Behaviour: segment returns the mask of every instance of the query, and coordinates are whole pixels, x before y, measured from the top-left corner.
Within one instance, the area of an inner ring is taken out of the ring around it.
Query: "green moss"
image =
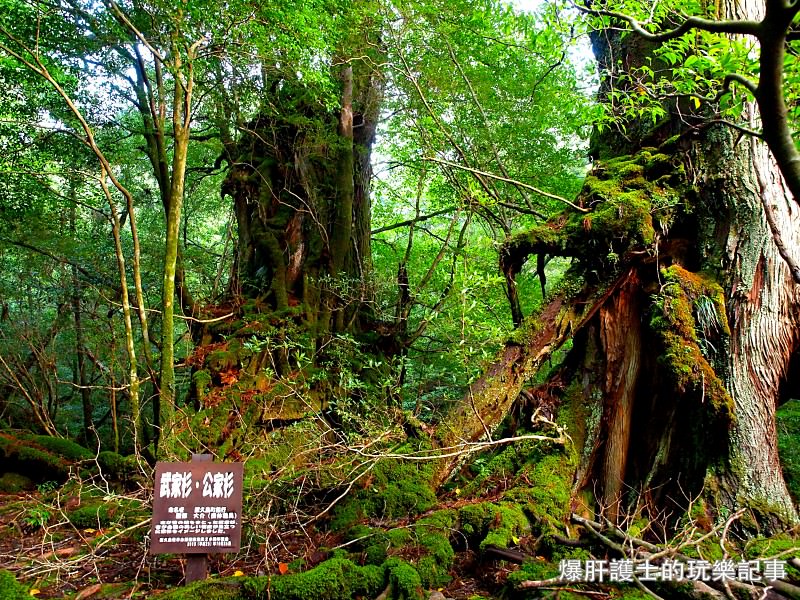
[[[126,481],[132,478],[139,473],[139,468],[135,456],[124,456],[112,451],[103,451],[98,454],[97,461],[104,476],[113,478],[113,479]]]
[[[653,148],[645,148],[635,154],[596,162],[592,171],[585,179],[583,188],[576,201],[586,211],[566,210],[548,221],[510,239],[504,247],[504,265],[512,265],[535,253],[576,257],[580,259],[579,269],[588,274],[613,273],[628,252],[648,249],[654,243],[656,236],[654,221],[667,226],[686,212],[687,183],[683,167],[674,157],[660,152]]]
[[[746,544],[744,552],[747,559],[762,559],[791,551],[800,552],[800,539],[787,534],[780,534],[775,536],[766,538],[756,538],[751,540]]]
[[[723,290],[717,283],[701,274],[691,273],[676,264],[662,271],[664,282],[660,294],[654,297],[650,326],[660,339],[665,352],[658,358],[667,369],[678,392],[682,393],[691,392],[707,403],[718,423],[729,424],[734,420],[733,402],[723,383],[714,370],[713,363],[719,359],[717,347],[724,348],[730,333],[725,310]]]
[[[15,459],[25,468],[26,472],[33,472],[44,477],[45,480],[57,479],[62,480],[66,479],[68,472],[68,465],[65,460],[47,451],[31,446],[23,446],[18,448]]]
[[[424,596],[422,585],[422,581],[416,570],[409,564],[399,559],[394,558],[388,560],[385,564],[388,573],[392,591],[391,599],[396,600],[421,600]]]
[[[128,526],[144,519],[149,512],[142,503],[135,500],[127,499],[84,498],[80,506],[71,511],[67,512],[67,518],[76,528],[95,528],[100,529],[116,524]]]
[[[192,375],[192,383],[195,395],[198,401],[202,401],[208,391],[208,389],[212,382],[212,377],[208,370],[204,369],[196,370]]]
[[[33,442],[38,446],[68,460],[75,461],[91,460],[95,456],[93,452],[74,442],[68,439],[41,435],[26,436],[25,438]]]
[[[9,472],[0,476],[0,491],[8,493],[14,493],[27,490],[33,490],[35,486],[34,482],[27,477],[16,473]]]
[[[532,484],[527,487],[518,487],[505,495],[503,499],[526,505],[536,518],[540,534],[548,534],[560,528],[569,516],[570,506],[574,457],[560,452],[543,457],[526,469],[526,477]]]
[[[62,482],[67,479],[70,467],[73,463],[93,458],[94,454],[88,450],[66,439],[22,433],[2,432],[0,436],[0,457],[4,458],[4,470],[29,474],[35,482],[56,481]]]
[[[113,509],[110,510],[105,503],[97,502],[93,502],[81,506],[72,511],[67,514],[68,519],[75,527],[82,528],[105,528],[111,523],[111,517],[109,513],[114,513]]]
[[[374,565],[381,565],[388,557],[388,550],[389,544],[384,540],[378,543],[374,543],[366,547],[363,554],[363,560],[365,564]]]
[[[254,599],[287,600],[304,600],[312,598],[316,600],[348,600],[359,596],[374,597],[378,595],[385,585],[385,568],[371,565],[359,566],[347,559],[340,557],[334,557],[305,572],[280,576],[251,578],[243,582],[244,597]]]
[[[480,456],[471,463],[470,468],[475,477],[463,487],[463,493],[465,497],[481,495],[488,481],[497,479],[504,480],[514,475],[522,466],[531,454],[536,451],[536,443],[528,440],[505,448],[494,454],[488,456]]]
[[[436,497],[430,483],[432,475],[431,466],[413,461],[387,459],[379,463],[370,475],[368,486],[352,494],[334,509],[331,525],[331,530],[341,530],[366,517],[394,518],[419,514],[433,507],[436,502]]]
[[[246,580],[239,578],[232,578],[228,579],[213,580],[211,579],[199,581],[193,583],[182,587],[175,587],[169,591],[156,597],[161,600],[244,600],[248,597],[242,594],[242,587]]]
[[[543,560],[531,560],[522,564],[518,570],[509,574],[507,582],[512,587],[519,585],[521,582],[529,580],[540,580],[547,579],[558,576],[560,571],[557,565],[551,562]]]
[[[385,534],[392,547],[397,548],[409,543],[413,537],[411,530],[407,528],[397,528],[386,531]]]
[[[455,510],[441,510],[419,520],[416,525],[417,543],[422,549],[424,553],[417,562],[416,568],[424,587],[429,588],[436,588],[446,585],[450,580],[449,571],[456,555],[450,542],[450,534],[456,529],[457,521],[457,514]]]
[[[486,535],[489,525],[494,514],[490,507],[490,503],[478,503],[464,506],[459,509],[459,519],[461,532],[474,541],[479,541]]]
[[[505,548],[513,544],[513,539],[530,532],[530,524],[525,514],[520,508],[513,504],[504,504],[497,505],[497,511],[494,523],[490,530],[480,544],[480,549],[482,550],[489,546],[493,546]]]
[[[513,539],[530,532],[530,524],[524,511],[517,504],[509,502],[494,503],[485,502],[462,507],[459,511],[459,518],[462,532],[483,550],[489,546],[505,548],[513,544]]]
[[[794,399],[780,406],[776,412],[776,417],[778,436],[778,449],[784,476],[789,492],[795,503],[800,503],[800,400]]]
[[[4,569],[0,569],[0,600],[25,600],[31,598],[26,590],[16,579],[12,573]]]
[[[231,370],[239,367],[241,363],[252,355],[252,351],[245,347],[240,340],[234,338],[215,351],[209,353],[206,358],[205,365],[213,372],[219,372]]]

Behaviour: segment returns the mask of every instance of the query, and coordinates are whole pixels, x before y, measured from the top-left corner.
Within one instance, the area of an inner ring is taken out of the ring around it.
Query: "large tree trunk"
[[[673,283],[646,277],[639,301],[647,301],[647,282],[681,287],[692,307],[694,331],[677,345],[667,330],[639,333],[640,311],[624,301],[608,306],[610,322],[622,323],[623,336],[604,336],[607,327],[601,315],[597,350],[602,355],[606,381],[619,379],[620,385],[604,385],[603,424],[594,443],[603,467],[586,470],[599,476],[603,502],[615,518],[623,485],[665,508],[673,503],[685,506],[687,499],[702,493],[717,506],[751,508],[755,517],[765,524],[793,523],[798,518],[782,477],[776,444],[775,411],[792,356],[798,349],[797,327],[800,316],[800,294],[771,237],[765,210],[770,211],[789,248],[800,248],[800,224],[798,212],[765,145],[723,127],[707,129],[699,139],[670,149],[683,165],[695,193],[693,213],[675,223],[671,232],[664,227],[659,247],[660,266],[672,263],[687,268],[673,267]],[[708,385],[717,377],[731,400],[732,418],[726,418],[725,396],[717,394],[720,404],[712,418],[696,407],[697,383],[686,385],[675,372],[681,364],[642,356],[642,347],[659,348],[662,353],[688,349],[694,340],[710,369],[691,367],[691,378],[700,378],[700,402],[705,402],[716,393]],[[598,36],[594,47],[610,81],[616,76],[610,55],[627,65],[644,60],[643,44],[634,37],[619,40]],[[608,157],[662,140],[679,131],[686,112],[654,130],[639,126],[632,139],[623,141],[607,134],[598,146],[605,148]],[[692,272],[715,279],[724,294],[717,327],[711,327],[699,301],[714,295],[710,281],[700,293]],[[728,18],[760,18],[758,2],[747,2],[726,6]],[[662,293],[672,304],[650,308],[651,316],[661,309],[676,330],[679,322],[667,313],[678,313],[677,296]],[[630,436],[630,417],[634,418],[638,435]],[[661,372],[666,365],[674,371],[666,380]],[[631,412],[630,390],[637,389]],[[584,484],[595,485],[588,476]],[[625,458],[635,452],[636,460]]]
[[[233,197],[238,228],[238,251],[234,266],[233,293],[257,300],[270,310],[286,316],[299,314],[320,338],[330,333],[359,330],[361,313],[369,306],[370,218],[369,188],[371,177],[370,159],[381,96],[381,81],[364,66],[345,66],[339,71],[342,84],[341,109],[331,112],[300,83],[283,80],[273,83],[273,96],[258,118],[251,123],[239,147],[240,155],[222,190]]]
[[[798,347],[798,327],[800,323],[800,287],[794,284],[788,268],[772,240],[764,209],[771,211],[785,241],[790,249],[800,248],[800,214],[764,144],[754,140],[743,140],[736,148],[732,160],[709,152],[710,166],[706,184],[727,202],[713,233],[724,242],[724,259],[729,268],[725,283],[726,301],[731,328],[731,343],[726,362],[726,385],[735,403],[736,421],[732,430],[729,468],[723,474],[721,491],[727,504],[766,506],[795,517],[795,513],[783,479],[778,456],[774,412],[781,399],[781,388],[789,374],[789,364]],[[734,149],[729,137],[727,148]]]

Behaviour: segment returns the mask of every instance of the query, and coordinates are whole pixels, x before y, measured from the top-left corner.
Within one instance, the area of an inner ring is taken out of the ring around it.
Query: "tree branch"
[[[416,217],[375,229],[370,232],[373,235],[416,224],[416,223],[423,222],[441,215],[447,214],[455,210],[455,207],[447,207],[449,208],[442,209],[429,214]]]
[[[652,33],[646,30],[639,21],[629,15],[623,13],[601,9],[593,9],[573,3],[578,10],[588,15],[609,17],[626,22],[636,34],[649,41],[659,43],[675,39],[690,31],[695,30],[733,35],[748,35],[758,37],[762,36],[762,27],[760,22],[749,20],[719,20],[707,19],[693,16],[688,18],[675,28],[657,33]]]
[[[505,177],[476,169],[434,157],[424,157],[423,160],[434,162],[439,164],[466,171],[477,175],[501,181],[530,190],[540,195],[566,204],[575,210],[587,214],[590,210],[577,205],[563,197],[540,189],[534,186]]]

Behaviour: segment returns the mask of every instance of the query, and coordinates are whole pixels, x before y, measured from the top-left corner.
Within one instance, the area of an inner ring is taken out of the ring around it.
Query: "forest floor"
[[[78,528],[50,511],[40,492],[26,492],[18,494],[0,494],[0,568],[11,571],[35,598],[68,598],[73,600],[137,598],[147,598],[184,584],[186,559],[175,555],[149,555],[144,538],[149,524],[127,530],[111,529]],[[210,555],[209,572],[213,578],[286,573],[290,563],[301,557],[307,567],[325,560],[330,555],[319,548],[334,548],[343,541],[332,534],[318,531],[312,527],[279,534],[267,552],[264,546],[244,547],[235,555]],[[491,598],[504,586],[506,576],[517,567],[503,561],[481,560],[474,551],[458,552],[451,572],[452,580],[448,586],[439,590],[445,598],[457,600]]]

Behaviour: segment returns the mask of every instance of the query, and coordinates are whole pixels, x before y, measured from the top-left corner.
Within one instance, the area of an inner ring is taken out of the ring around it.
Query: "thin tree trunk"
[[[76,373],[75,382],[78,386],[81,398],[83,417],[83,439],[87,446],[94,443],[93,428],[93,409],[91,399],[91,392],[87,386],[86,375],[84,334],[82,322],[82,309],[81,305],[82,287],[76,266],[72,265],[72,280],[73,292],[71,301],[75,328]],[[76,205],[73,203],[70,209],[70,229],[74,237],[76,233]],[[70,192],[73,200],[75,200],[76,188],[76,182],[70,181]]]
[[[120,226],[120,221],[115,202],[106,183],[107,173],[106,168],[102,166],[100,181],[102,189],[110,207],[112,219],[112,231],[115,247],[115,254],[118,267],[120,282],[121,300],[125,332],[126,346],[129,363],[129,383],[128,394],[131,406],[131,416],[134,444],[134,449],[138,453],[142,447],[141,443],[143,432],[140,398],[140,384],[134,334],[131,315],[131,307],[129,298],[125,256],[122,244]]]
[[[166,213],[166,234],[162,308],[161,371],[158,402],[160,409],[156,422],[156,444],[158,445],[162,425],[170,426],[175,410],[175,401],[176,395],[174,365],[174,312],[175,284],[181,211],[183,202],[191,118],[193,78],[191,52],[187,59],[186,74],[177,44],[173,44],[173,68],[177,74],[176,78],[173,101],[173,127],[174,143],[169,204]]]

